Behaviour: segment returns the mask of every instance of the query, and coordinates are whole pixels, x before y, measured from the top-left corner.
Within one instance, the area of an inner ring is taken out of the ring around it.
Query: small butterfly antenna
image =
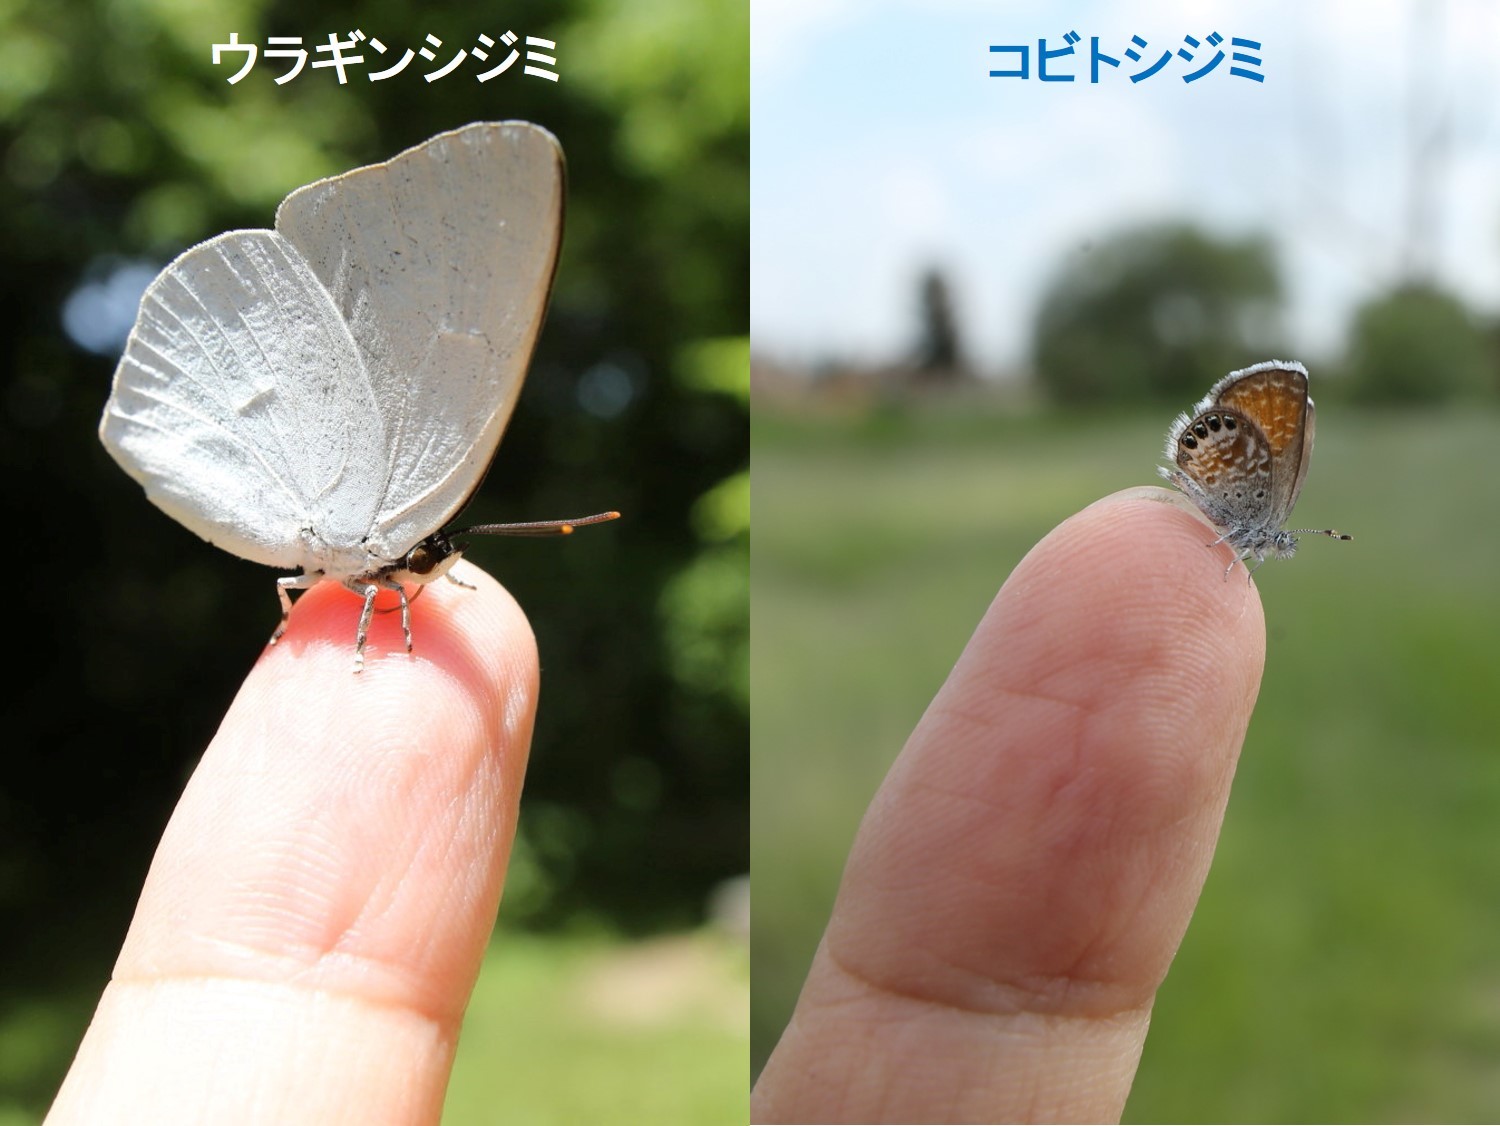
[[[564,520],[476,525],[449,532],[450,537],[471,534],[485,534],[523,536],[569,535],[575,528],[608,522],[619,518],[621,514],[615,510],[584,517]]]
[[[1293,534],[1315,534],[1328,536],[1332,539],[1347,541],[1352,541],[1352,535],[1339,532],[1335,530],[1327,529],[1288,529]]]

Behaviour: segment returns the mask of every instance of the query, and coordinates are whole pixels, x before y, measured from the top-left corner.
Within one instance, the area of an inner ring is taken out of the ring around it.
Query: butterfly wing
[[[1269,447],[1273,466],[1271,496],[1272,525],[1277,528],[1285,521],[1300,491],[1310,453],[1310,404],[1306,371],[1299,365],[1269,363],[1256,366],[1230,377],[1217,391],[1217,404],[1254,420]]]
[[[300,250],[346,324],[368,376],[391,456],[371,524],[368,546],[377,557],[396,559],[455,515],[481,481],[516,402],[543,318],[560,245],[564,174],[561,151],[551,134],[531,124],[477,123],[433,138],[389,161],[304,187],[288,196],[277,212],[276,228]]]
[[[1252,421],[1237,412],[1221,408],[1200,415],[1183,426],[1176,437],[1174,460],[1190,484],[1188,489],[1212,521],[1221,528],[1251,528],[1261,526],[1265,498],[1273,486],[1272,455],[1266,439]]]
[[[100,424],[101,442],[128,474],[144,486],[150,500],[195,533],[236,555],[273,566],[314,570],[340,566],[338,548],[355,546],[375,515],[368,482],[381,480],[387,459],[375,403],[345,322],[294,247],[271,230],[229,232],[185,252],[165,269],[145,292]]]
[[[1315,405],[1309,397],[1306,402],[1306,414],[1299,456],[1296,463],[1297,467],[1286,500],[1286,506],[1283,512],[1283,521],[1289,515],[1296,503],[1307,475],[1314,442],[1315,428]]]

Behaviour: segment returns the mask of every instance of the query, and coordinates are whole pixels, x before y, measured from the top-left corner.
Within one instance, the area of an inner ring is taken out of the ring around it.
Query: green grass
[[[712,932],[632,943],[551,936],[499,935],[488,953],[466,1019],[443,1117],[444,1126],[566,1126],[593,1122],[624,1126],[741,1126],[748,1118],[746,1012],[749,971],[742,947]]]
[[[500,933],[487,952],[465,1021],[442,1121],[445,1126],[573,1126],[578,1123],[607,1123],[616,1126],[741,1126],[748,1119],[747,1062],[748,965],[742,942],[708,929],[698,933],[630,942],[616,938]],[[61,1074],[97,998],[61,997],[17,1011],[0,1030],[0,1126],[27,1126],[41,1121],[48,1098],[24,1097],[26,1076],[36,1071]]]
[[[1211,878],[1159,1002],[1127,1118],[1135,1121],[1480,1120],[1500,1118],[1500,470],[1500,412],[1365,415],[1343,406],[1321,412],[1317,453],[1293,523],[1351,531],[1353,544],[1310,539],[1294,561],[1269,563],[1257,574],[1270,630],[1266,673]],[[868,800],[1010,568],[1053,525],[1095,498],[1128,485],[1151,482],[1168,415],[1010,418],[967,404],[861,418],[788,418],[757,407],[753,429],[752,683],[753,1059],[758,1067],[781,1030],[825,921],[848,846]]]

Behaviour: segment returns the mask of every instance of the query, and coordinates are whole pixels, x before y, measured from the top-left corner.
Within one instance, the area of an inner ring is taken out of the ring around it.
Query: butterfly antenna
[[[524,536],[569,535],[575,528],[608,522],[619,518],[620,513],[615,510],[584,517],[562,520],[478,525],[456,530],[449,535],[484,534]]]
[[[1293,529],[1289,530],[1292,534],[1313,534],[1324,535],[1337,540],[1352,541],[1352,535],[1339,532],[1335,530],[1327,529]]]

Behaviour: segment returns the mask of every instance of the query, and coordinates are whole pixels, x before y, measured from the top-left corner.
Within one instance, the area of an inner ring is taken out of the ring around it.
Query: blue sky
[[[798,363],[832,358],[878,363],[901,357],[916,334],[915,276],[928,264],[944,267],[955,283],[965,343],[983,368],[1000,371],[1024,362],[1031,319],[1045,281],[1070,250],[1133,223],[1185,217],[1221,234],[1268,233],[1276,245],[1288,294],[1288,325],[1300,355],[1312,362],[1338,351],[1352,306],[1396,281],[1413,262],[1485,312],[1500,308],[1500,5],[1489,0],[1283,0],[988,3],[969,0],[752,0],[752,342],[758,354]],[[1131,61],[1088,82],[1089,37],[1116,58],[1137,34],[1149,60],[1212,32],[1262,41],[1263,84],[1229,76],[1227,64],[1191,85],[1180,76],[1193,68],[1177,57],[1152,79],[1130,83]],[[991,44],[1060,43],[1069,30],[1082,36],[1071,85],[1025,80],[989,78]]]

